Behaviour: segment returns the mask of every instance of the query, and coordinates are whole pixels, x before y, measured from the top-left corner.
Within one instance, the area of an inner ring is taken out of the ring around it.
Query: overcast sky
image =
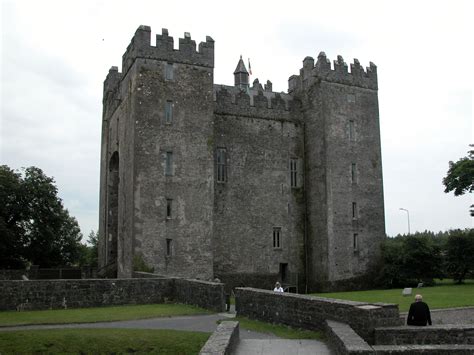
[[[468,211],[472,196],[455,197],[443,192],[442,180],[448,168],[448,161],[465,156],[473,139],[473,8],[472,1],[362,1],[319,1],[157,1],[15,1],[1,0],[1,89],[0,163],[16,168],[34,165],[55,178],[64,204],[78,220],[84,235],[98,228],[98,205],[102,85],[109,68],[115,66],[121,67],[121,57],[137,27],[142,24],[152,26],[152,38],[165,27],[175,39],[175,46],[186,31],[199,43],[209,34],[215,41],[215,83],[233,85],[233,73],[240,55],[251,59],[253,75],[250,80],[273,81],[273,90],[287,92],[289,76],[299,73],[304,58],[324,51],[332,61],[341,54],[349,65],[356,57],[365,68],[372,60],[378,67],[380,116],[384,181],[386,231],[389,236],[407,232],[407,214],[398,208],[409,209],[411,231],[442,230],[474,227]]]

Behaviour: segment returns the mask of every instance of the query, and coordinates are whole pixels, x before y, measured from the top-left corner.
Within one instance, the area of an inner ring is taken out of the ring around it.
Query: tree
[[[468,153],[468,156],[464,157],[455,162],[449,161],[449,169],[447,173],[446,177],[443,178],[443,183],[445,187],[444,193],[448,193],[454,190],[454,195],[458,196],[462,195],[466,193],[470,193],[474,191],[474,150],[471,149]],[[470,209],[471,216],[474,216],[474,205],[471,205],[471,211]],[[470,145],[470,147],[474,147],[474,145]]]
[[[446,247],[446,270],[449,276],[450,276],[458,283],[462,283],[465,278],[470,274],[474,274],[474,229],[472,229],[463,231],[459,230],[452,231],[447,240]]]
[[[87,243],[88,241],[89,245],[81,244],[80,257],[79,261],[79,265],[83,266],[88,265],[86,266],[97,267],[98,265],[98,233],[91,230],[90,234],[89,232]]]
[[[23,175],[4,165],[0,167],[0,196],[5,203],[0,210],[0,230],[1,234],[0,245],[0,266],[14,268],[21,266],[28,262],[45,267],[53,267],[63,265],[72,265],[79,257],[79,247],[82,236],[77,222],[64,207],[60,198],[53,178],[46,176],[40,168],[30,167],[23,170]]]

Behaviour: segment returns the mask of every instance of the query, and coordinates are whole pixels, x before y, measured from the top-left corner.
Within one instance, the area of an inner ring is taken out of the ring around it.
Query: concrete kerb
[[[224,321],[220,324],[219,324],[215,332],[211,336],[201,350],[199,354],[204,355],[218,355],[231,354],[235,348],[239,340],[239,322],[235,321]]]

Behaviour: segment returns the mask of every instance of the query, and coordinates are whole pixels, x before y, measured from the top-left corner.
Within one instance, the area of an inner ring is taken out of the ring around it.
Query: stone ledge
[[[388,355],[409,354],[444,355],[472,355],[474,352],[474,345],[468,345],[447,344],[443,345],[379,345],[373,346],[374,354],[381,355]]]
[[[471,324],[467,325],[438,325],[422,327],[411,326],[393,327],[382,327],[374,329],[374,343],[380,345],[387,345],[436,344],[440,345],[445,344],[474,344],[474,325]]]
[[[326,333],[332,348],[338,354],[361,354],[359,355],[368,354],[373,354],[374,352],[371,346],[364,341],[348,324],[338,322],[329,320],[326,320]]]
[[[218,355],[231,354],[239,340],[239,322],[235,321],[225,321],[219,324],[215,332],[211,336],[201,350],[199,354],[202,355]]]

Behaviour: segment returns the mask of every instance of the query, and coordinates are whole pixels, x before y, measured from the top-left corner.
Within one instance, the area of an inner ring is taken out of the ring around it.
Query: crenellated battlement
[[[315,78],[331,82],[377,90],[378,86],[377,77],[377,68],[375,64],[371,62],[369,67],[364,70],[358,59],[354,59],[354,63],[350,63],[350,72],[342,56],[338,55],[336,60],[333,61],[333,66],[331,69],[331,63],[324,52],[320,52],[316,64],[312,57],[306,57],[303,61],[303,67],[300,71],[300,75],[294,75],[289,78],[289,93],[302,88],[304,84],[308,79]]]
[[[236,87],[221,85],[214,85],[215,112],[221,114],[239,115],[265,118],[269,119],[290,120],[290,112],[293,105],[293,100],[288,94],[272,92],[263,90],[257,78],[252,88],[245,92]],[[266,87],[272,86],[268,80]]]
[[[186,31],[184,38],[179,38],[179,50],[174,50],[174,38],[168,35],[168,29],[162,29],[162,33],[156,35],[156,41],[154,46],[150,44],[151,40],[151,28],[148,26],[140,25],[136,31],[127,49],[122,58],[122,72],[126,73],[136,58],[140,58],[160,60],[169,62],[195,65],[214,68],[214,40],[207,35],[206,42],[200,42],[196,52],[196,42],[191,39],[191,35]]]

